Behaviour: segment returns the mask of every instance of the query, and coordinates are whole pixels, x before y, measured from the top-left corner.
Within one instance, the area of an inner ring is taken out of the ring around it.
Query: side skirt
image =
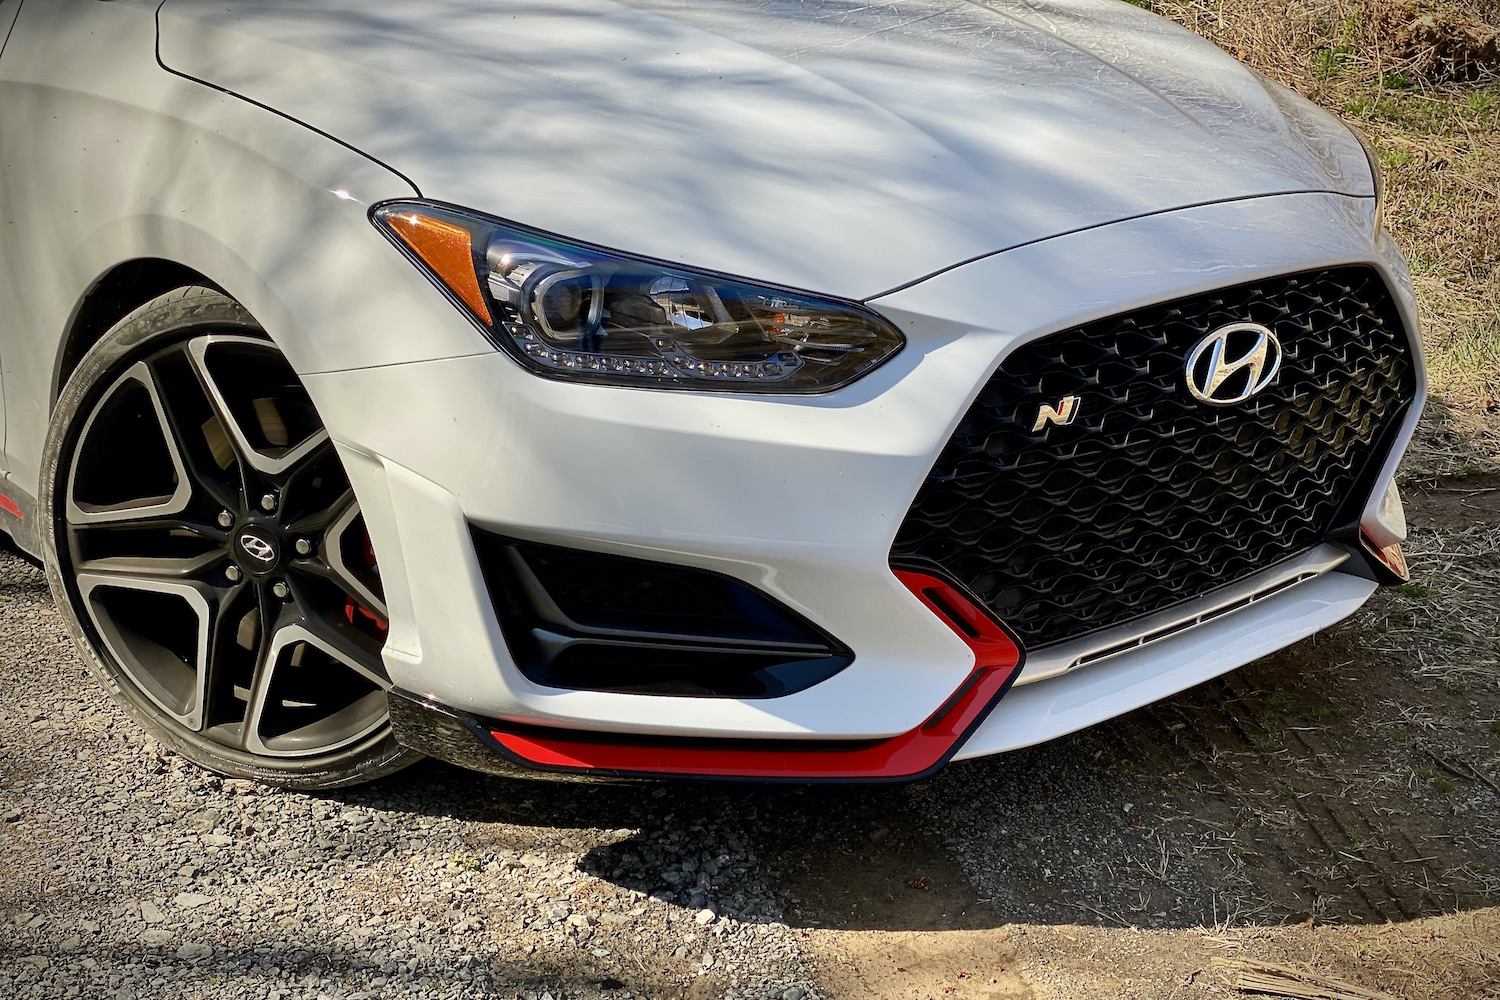
[[[42,563],[40,529],[37,515],[38,507],[36,499],[16,485],[7,475],[0,482],[0,531],[4,531],[28,560],[38,565]]]

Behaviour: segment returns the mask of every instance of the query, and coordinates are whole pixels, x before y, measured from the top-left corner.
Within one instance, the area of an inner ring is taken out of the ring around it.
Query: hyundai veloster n
[[[1383,224],[1379,169],[1361,140],[1337,120],[1173,24],[1119,0],[692,0],[0,0],[0,350],[5,408],[0,524],[45,570],[83,661],[135,721],[203,767],[289,786],[324,787],[370,780],[426,755],[505,774],[895,781],[1073,732],[1206,680],[1335,623],[1405,571],[1395,468],[1424,398],[1412,284]]]

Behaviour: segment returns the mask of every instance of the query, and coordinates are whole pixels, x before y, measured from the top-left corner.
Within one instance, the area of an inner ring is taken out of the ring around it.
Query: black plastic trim
[[[743,581],[723,574],[693,567],[514,539],[471,526],[472,537],[490,596],[512,657],[528,680],[549,687],[662,696],[761,699],[788,696],[829,679],[852,663],[855,655],[847,646],[796,612]],[[635,599],[611,606],[608,597],[630,583],[642,594],[656,586],[664,605],[656,609]],[[716,595],[725,599],[718,616],[692,613],[678,603],[698,596],[710,604]]]

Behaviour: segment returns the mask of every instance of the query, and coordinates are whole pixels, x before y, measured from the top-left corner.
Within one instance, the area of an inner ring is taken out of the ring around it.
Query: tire
[[[81,360],[54,407],[41,470],[39,517],[48,583],[83,661],[130,717],[185,757],[213,772],[298,789],[327,789],[372,781],[421,759],[391,734],[385,693],[390,685],[380,655],[387,626],[377,563],[342,465],[302,384],[276,347],[240,304],[211,288],[188,286],[158,297],[121,320]]]

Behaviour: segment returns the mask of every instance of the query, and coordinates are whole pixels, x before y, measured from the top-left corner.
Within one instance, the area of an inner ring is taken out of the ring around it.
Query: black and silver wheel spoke
[[[314,525],[311,518],[304,522],[306,531],[299,527],[296,533],[309,542],[322,557],[294,564],[296,568],[310,575],[321,577],[342,588],[358,599],[359,605],[374,613],[377,619],[385,621],[387,610],[362,516],[351,492],[330,509],[333,516],[319,519],[322,525]]]
[[[285,475],[328,439],[300,382],[282,357],[263,340],[236,335],[198,336],[186,344],[187,354],[206,389],[215,412],[240,458],[259,474],[269,477]]]
[[[358,641],[323,617],[307,616],[298,601],[283,609],[279,623],[265,636],[245,730],[247,750],[264,755],[295,755],[353,742],[380,727],[385,721],[386,705],[385,692],[390,685],[379,657],[378,644]]]
[[[387,616],[376,565],[348,479],[301,383],[270,342],[241,335],[207,335],[179,342],[135,363],[98,398],[79,435],[68,476],[66,518],[69,553],[82,604],[104,644],[136,686],[178,723],[216,743],[262,757],[306,757],[329,753],[369,738],[387,727],[385,693],[389,685],[381,659]]]
[[[97,525],[181,514],[189,509],[193,491],[180,448],[165,412],[158,384],[150,367],[143,362],[131,366],[105,392],[84,425],[73,458],[65,516],[70,526]]]
[[[104,644],[142,691],[174,720],[192,730],[202,729],[205,703],[206,660],[213,609],[210,589],[189,580],[155,578],[143,573],[80,573],[75,577],[83,603]]]

